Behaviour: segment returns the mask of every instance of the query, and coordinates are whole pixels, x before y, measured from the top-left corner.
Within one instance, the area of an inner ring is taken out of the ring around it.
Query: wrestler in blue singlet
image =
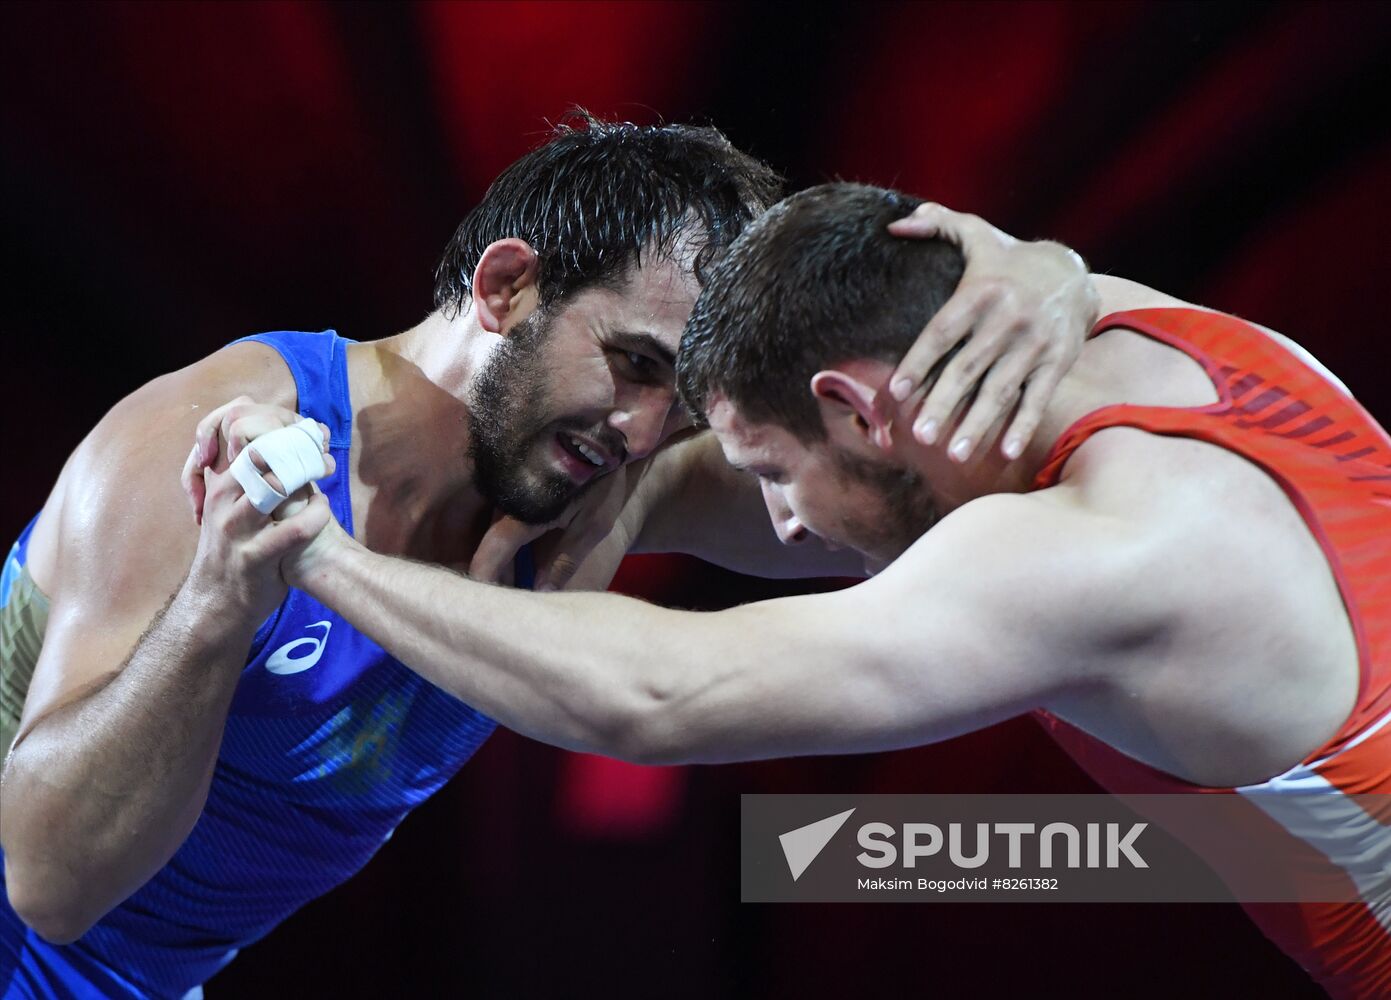
[[[171,861],[71,946],[50,946],[21,923],[0,891],[0,997],[198,997],[205,981],[298,908],[342,882],[364,866],[408,812],[440,788],[494,730],[495,722],[417,676],[331,610],[295,589],[258,629],[230,709],[219,756],[202,816]],[[319,484],[343,528],[353,533],[348,458],[352,422],[343,337],[328,333],[280,332],[249,337],[277,349],[294,375],[300,412],[328,425],[337,471]],[[2,608],[24,564],[31,522],[7,558],[0,596]],[[518,585],[531,586],[529,552],[517,566]]]

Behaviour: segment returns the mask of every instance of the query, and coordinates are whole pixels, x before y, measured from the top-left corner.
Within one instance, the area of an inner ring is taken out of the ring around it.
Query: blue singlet
[[[0,891],[0,997],[199,997],[202,983],[305,903],[323,894],[362,868],[407,814],[449,780],[496,727],[494,721],[417,676],[333,611],[293,589],[283,604],[258,630],[234,697],[205,809],[190,835],[167,865],[71,946],[50,946],[21,923]],[[319,483],[340,523],[352,534],[348,457],[352,419],[345,362],[346,339],[327,333],[278,332],[251,337],[278,350],[294,374],[300,411],[329,426],[336,474]],[[6,576],[25,561],[31,522],[6,560]],[[531,584],[530,553],[518,558],[518,585]]]

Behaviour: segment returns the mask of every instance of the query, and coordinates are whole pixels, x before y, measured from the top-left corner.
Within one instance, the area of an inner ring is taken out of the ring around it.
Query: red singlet
[[[1184,352],[1205,367],[1220,396],[1218,403],[1194,409],[1115,405],[1097,410],[1074,423],[1055,444],[1033,487],[1055,486],[1069,457],[1093,432],[1123,425],[1157,434],[1188,437],[1220,446],[1256,464],[1282,487],[1318,541],[1336,578],[1356,639],[1361,681],[1355,706],[1336,734],[1291,770],[1257,786],[1212,788],[1194,785],[1138,762],[1046,712],[1038,713],[1046,729],[1099,784],[1111,791],[1134,793],[1202,792],[1246,795],[1246,801],[1272,801],[1278,792],[1304,792],[1290,802],[1310,802],[1309,792],[1320,793],[1319,822],[1262,806],[1287,836],[1300,838],[1333,860],[1355,888],[1358,903],[1247,904],[1245,908],[1262,930],[1334,996],[1391,997],[1391,832],[1382,809],[1379,823],[1369,823],[1366,811],[1346,795],[1391,792],[1391,602],[1391,438],[1359,404],[1289,350],[1248,323],[1226,315],[1185,308],[1134,310],[1103,317],[1093,333],[1119,327],[1136,331]]]

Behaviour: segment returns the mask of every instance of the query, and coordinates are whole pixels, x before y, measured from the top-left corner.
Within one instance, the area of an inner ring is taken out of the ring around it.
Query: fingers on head
[[[1030,367],[1015,360],[1003,360],[993,366],[981,384],[971,407],[956,432],[956,440],[966,439],[971,449],[961,456],[953,451],[953,457],[968,457],[986,436],[1014,407],[1020,399],[1023,381],[1027,376]]]
[[[943,207],[935,202],[923,202],[908,215],[891,223],[891,231],[897,235],[921,238],[929,238],[938,234],[943,218]]]
[[[935,320],[919,336],[900,362],[892,376],[891,389],[895,398],[906,399],[913,389],[921,388],[933,366],[944,356],[959,337],[948,319],[939,324]]]
[[[917,391],[922,391],[934,367],[958,344],[970,337],[974,318],[987,305],[980,289],[959,292],[938,311],[900,362],[891,379],[891,390],[895,398],[907,399]]]
[[[939,429],[945,427],[960,404],[988,368],[990,355],[984,345],[978,345],[973,341],[967,343],[945,366],[928,393],[915,423],[915,432],[920,431],[930,420]]]
[[[1004,446],[1014,452],[1006,451],[1007,457],[1016,457],[1030,441],[1040,425],[1044,411],[1060,378],[1057,366],[1048,366],[1038,370],[1029,378],[1024,388],[1018,412],[1005,435]]]

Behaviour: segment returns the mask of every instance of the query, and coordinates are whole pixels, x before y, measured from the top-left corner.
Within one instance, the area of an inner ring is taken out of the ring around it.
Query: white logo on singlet
[[[266,669],[270,672],[279,675],[290,675],[307,670],[315,665],[322,655],[332,623],[326,620],[306,626],[306,628],[323,628],[324,632],[322,637],[303,637],[292,641],[278,648],[270,655],[265,664]],[[307,644],[313,646],[313,650],[293,657],[291,652]]]

